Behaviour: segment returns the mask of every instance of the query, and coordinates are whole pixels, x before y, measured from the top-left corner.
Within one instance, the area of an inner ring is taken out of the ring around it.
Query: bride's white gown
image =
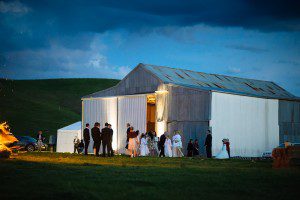
[[[214,158],[219,159],[228,159],[229,157],[228,153],[226,149],[226,145],[224,143],[221,151],[218,155],[217,153],[217,156]]]
[[[148,156],[149,152],[148,145],[147,147],[147,142],[146,138],[142,138],[141,140],[140,147],[140,156]]]

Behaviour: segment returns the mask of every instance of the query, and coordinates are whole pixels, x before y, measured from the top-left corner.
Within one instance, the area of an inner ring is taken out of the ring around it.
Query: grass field
[[[10,80],[0,79],[0,121],[8,121],[11,127],[12,132],[16,135],[27,135],[36,136],[38,130],[41,129],[46,131],[46,135],[55,134],[57,129],[81,120],[81,97],[88,94],[110,87],[118,83],[120,80],[106,79],[60,79],[38,80]]]
[[[90,156],[50,153],[24,153],[7,160],[0,160],[0,178],[1,182],[0,193],[0,199],[262,199],[298,199],[299,195],[300,169],[271,169],[271,161],[226,160],[191,159],[187,158],[131,158],[120,156],[109,158],[98,158]]]

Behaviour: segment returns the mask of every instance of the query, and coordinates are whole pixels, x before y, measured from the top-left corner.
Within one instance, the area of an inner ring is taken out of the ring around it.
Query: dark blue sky
[[[300,96],[300,1],[285,0],[285,1],[242,0],[221,1],[209,0],[201,1],[179,1],[175,0],[145,1],[136,0],[124,1],[57,1],[53,0],[45,1],[40,0],[30,1],[0,1],[0,77],[18,79],[86,77],[96,77],[121,78],[140,62],[189,69],[198,71],[274,81],[296,95]]]

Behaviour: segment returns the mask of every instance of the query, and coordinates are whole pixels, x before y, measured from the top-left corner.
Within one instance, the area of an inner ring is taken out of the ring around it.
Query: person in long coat
[[[88,149],[90,141],[90,137],[89,122],[88,124],[87,122],[86,127],[83,132],[84,144],[85,144],[84,147],[84,154],[87,155],[88,155]]]
[[[205,145],[203,145],[207,148],[206,149],[207,158],[212,158],[212,138],[211,131],[209,130],[207,130],[207,135],[205,141]]]
[[[165,156],[165,154],[164,147],[167,133],[165,132],[164,134],[160,136],[159,144],[160,152],[159,157],[163,156],[164,158]]]
[[[100,123],[96,122],[94,126],[91,131],[93,140],[94,142],[94,146],[93,146],[95,150],[95,155],[98,156],[99,156],[99,152],[101,144],[101,136],[100,127]]]

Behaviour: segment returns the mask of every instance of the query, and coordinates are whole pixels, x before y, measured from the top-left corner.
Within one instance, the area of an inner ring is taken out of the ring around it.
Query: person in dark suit
[[[194,146],[193,145],[193,141],[191,138],[187,146],[187,150],[188,154],[187,152],[187,157],[192,157],[193,155]]]
[[[113,136],[113,132],[112,125],[110,124],[108,124],[108,128],[110,129],[109,139],[108,148],[108,156],[113,156],[114,152],[113,154],[112,144]]]
[[[100,123],[96,122],[94,126],[91,130],[93,141],[94,139],[94,143],[95,155],[98,156],[99,156],[99,152],[101,143],[101,136],[100,127]]]
[[[89,122],[88,124],[87,122],[86,127],[83,132],[84,144],[85,144],[84,147],[84,154],[87,155],[88,155],[88,149],[90,141],[90,137]]]
[[[166,137],[166,131],[164,134],[160,136],[159,144],[160,152],[159,157],[163,156],[164,157],[165,157],[165,153],[164,148]]]
[[[128,123],[126,124],[127,128],[126,135],[127,139],[126,140],[126,144],[125,148],[128,149],[129,138],[128,134],[129,136],[130,130],[130,123]]]
[[[106,147],[108,151],[108,155],[110,150],[108,146],[108,145],[110,137],[110,129],[108,128],[108,124],[106,121],[105,126],[102,130],[101,133],[102,131],[102,140],[103,154],[102,154],[104,158],[106,155]]]
[[[203,145],[207,148],[206,149],[207,158],[212,158],[212,138],[211,131],[209,130],[207,130],[207,135],[205,141],[205,145]]]

